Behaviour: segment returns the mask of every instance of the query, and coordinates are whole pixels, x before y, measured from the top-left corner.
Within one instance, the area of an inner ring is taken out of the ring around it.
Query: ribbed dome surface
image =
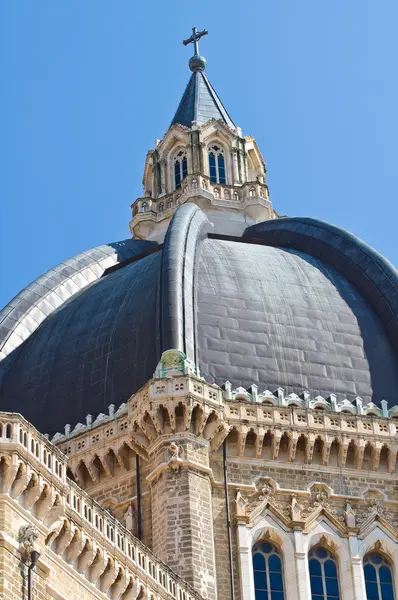
[[[398,387],[398,364],[379,319],[360,295],[341,275],[318,260],[306,254],[292,250],[212,239],[203,242],[198,280],[198,334],[199,362],[202,373],[208,380],[219,382],[229,379],[234,386],[241,385],[248,387],[253,383],[274,391],[279,386],[285,387],[288,392],[306,390],[325,396],[334,393],[351,397],[359,395],[366,401],[376,398],[395,398]]]
[[[203,212],[191,203],[178,209],[169,228],[163,248],[153,246],[115,266],[96,281],[76,293],[46,318],[30,336],[3,363],[5,375],[0,390],[0,409],[20,412],[43,432],[56,433],[67,423],[74,425],[90,412],[93,416],[125,401],[150,379],[163,351],[172,348],[180,349],[196,362],[207,380],[222,385],[227,379],[235,386],[257,384],[260,391],[284,387],[287,393],[307,390],[313,395],[327,396],[332,393],[351,399],[358,395],[379,404],[382,398],[396,402],[398,389],[397,336],[397,313],[395,309],[398,288],[396,271],[376,252],[342,230],[314,220],[282,219],[249,228],[241,239],[227,239],[209,234],[210,226]]]

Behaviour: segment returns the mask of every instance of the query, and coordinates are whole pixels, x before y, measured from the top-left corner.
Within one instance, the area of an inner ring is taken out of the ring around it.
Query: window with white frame
[[[174,165],[174,170],[175,188],[177,189],[181,187],[181,183],[187,175],[187,155],[185,150],[181,149],[175,156]]]
[[[210,146],[208,152],[209,169],[210,179],[212,183],[226,184],[226,174],[225,165],[224,152],[222,148],[216,144]]]
[[[340,596],[338,576],[338,570],[336,561],[333,555],[327,549],[322,546],[316,546],[310,550],[309,557],[309,569],[311,589],[311,596],[312,600],[340,600]]]
[[[367,600],[395,600],[395,596],[393,586],[393,582],[391,566],[384,556],[377,552],[371,552],[365,556],[364,563],[364,571],[366,590]]]
[[[253,568],[254,574],[255,600],[285,600],[282,560],[280,552],[275,545],[268,542],[260,541],[253,548]]]

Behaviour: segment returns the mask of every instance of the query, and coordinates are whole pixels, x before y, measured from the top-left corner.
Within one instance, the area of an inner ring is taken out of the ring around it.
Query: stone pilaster
[[[351,532],[348,538],[351,562],[351,566],[353,585],[353,589],[354,593],[353,600],[366,600],[366,593],[363,569],[362,559],[359,553],[358,543],[358,539],[356,535]]]
[[[148,478],[151,495],[153,522],[152,527],[153,550],[155,554],[189,583],[205,598],[212,600],[216,598],[215,562],[210,472],[208,465],[208,449],[193,441],[164,442],[154,453],[152,474]]]

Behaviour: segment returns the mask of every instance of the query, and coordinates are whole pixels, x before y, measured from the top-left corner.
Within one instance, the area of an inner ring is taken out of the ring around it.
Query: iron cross
[[[198,40],[203,36],[208,34],[208,30],[205,29],[199,33],[196,27],[192,28],[193,33],[189,38],[183,41],[183,43],[185,46],[192,42],[194,45],[194,51],[195,55],[199,55],[199,51]]]

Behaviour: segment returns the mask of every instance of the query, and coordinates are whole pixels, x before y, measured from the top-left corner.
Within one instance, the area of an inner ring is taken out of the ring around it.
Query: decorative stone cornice
[[[107,453],[113,452],[120,467],[126,468],[122,450],[128,448],[146,458],[157,449],[157,443],[178,433],[208,445],[211,452],[217,450],[227,437],[230,459],[257,459],[287,463],[293,468],[302,464],[342,467],[377,472],[381,465],[386,474],[394,472],[397,458],[398,444],[396,440],[397,426],[394,417],[381,416],[389,414],[386,401],[380,409],[372,404],[364,406],[359,398],[354,402],[332,396],[327,399],[318,396],[312,399],[309,393],[284,395],[284,389],[260,392],[254,384],[249,390],[237,387],[234,391],[228,381],[223,389],[200,378],[198,368],[179,351],[171,350],[164,353],[156,369],[153,379],[116,411],[111,405],[109,415],[100,414],[94,421],[89,414],[85,425],[79,423],[73,430],[66,426],[66,435],[57,434],[53,439],[70,458],[69,465],[75,477],[82,485],[96,483],[96,470],[93,461],[99,458],[108,476],[112,476],[107,460]],[[79,479],[79,463],[83,462],[92,481],[87,483]],[[177,425],[175,412],[178,408],[181,413]]]

